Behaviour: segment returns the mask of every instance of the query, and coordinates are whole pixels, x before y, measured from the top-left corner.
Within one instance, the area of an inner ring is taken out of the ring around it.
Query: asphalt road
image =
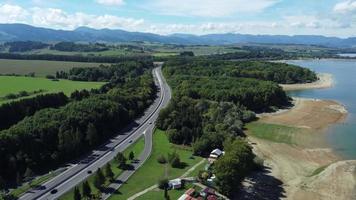
[[[161,72],[161,64],[157,64],[160,65],[152,71],[155,78],[155,83],[159,88],[158,97],[150,107],[145,112],[142,116],[122,131],[116,136],[96,150],[93,151],[75,163],[69,164],[70,166],[64,172],[37,188],[29,191],[19,198],[21,200],[34,200],[57,199],[75,186],[80,183],[91,175],[89,172],[95,173],[98,168],[101,168],[115,157],[117,153],[123,151],[143,135],[145,138],[145,148],[144,153],[140,155],[139,160],[134,166],[135,170],[123,173],[119,178],[118,185],[120,185],[122,181],[126,181],[134,172],[150,155],[152,147],[152,135],[154,128],[154,123],[158,116],[160,110],[167,105],[171,97],[171,91]],[[107,195],[114,191],[115,188],[117,187],[107,190]],[[52,191],[56,191],[54,195]]]

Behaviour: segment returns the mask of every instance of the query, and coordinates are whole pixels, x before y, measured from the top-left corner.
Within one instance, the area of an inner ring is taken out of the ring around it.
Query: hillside
[[[313,35],[297,35],[293,36],[281,35],[260,35],[238,34],[231,33],[223,34],[212,34],[199,36],[187,34],[173,34],[167,36],[149,33],[137,32],[130,32],[122,30],[100,29],[100,30],[84,27],[80,27],[72,31],[58,30],[35,27],[23,24],[0,24],[0,42],[13,41],[41,41],[45,42],[62,41],[104,42],[125,42],[140,41],[178,44],[221,45],[227,44],[248,43],[273,44],[291,44],[314,45],[319,45],[331,47],[356,47],[356,38],[349,38],[345,39],[334,37],[329,37]]]

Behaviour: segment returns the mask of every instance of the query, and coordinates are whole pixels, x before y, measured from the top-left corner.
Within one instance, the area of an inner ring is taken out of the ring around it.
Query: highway
[[[160,111],[163,108],[167,105],[171,97],[171,91],[163,76],[161,71],[162,63],[156,63],[157,67],[152,71],[155,80],[155,84],[159,87],[158,96],[154,102],[145,112],[142,117],[136,120],[116,136],[96,150],[93,151],[89,154],[80,159],[75,163],[71,163],[69,167],[62,173],[35,189],[29,191],[19,198],[21,200],[42,200],[57,199],[64,194],[87,178],[99,168],[101,168],[115,157],[117,153],[123,151],[143,135],[145,138],[145,148],[143,153],[139,157],[139,161],[134,166],[135,170],[123,173],[118,180],[125,181],[133,174],[136,169],[142,165],[145,160],[149,157],[152,147],[152,134],[154,129],[154,125]],[[117,181],[118,184],[114,186],[110,185],[111,189],[105,192],[104,197],[107,198],[113,190],[121,185],[120,181]]]

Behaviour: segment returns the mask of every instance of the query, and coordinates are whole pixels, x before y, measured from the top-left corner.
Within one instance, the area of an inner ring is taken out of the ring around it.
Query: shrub
[[[167,162],[166,158],[162,155],[160,155],[160,157],[159,155],[157,159],[158,163],[162,164],[166,164]]]

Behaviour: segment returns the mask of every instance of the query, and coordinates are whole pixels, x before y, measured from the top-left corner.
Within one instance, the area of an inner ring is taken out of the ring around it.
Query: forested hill
[[[314,45],[319,45],[333,47],[351,47],[356,45],[356,38],[342,38],[313,35],[297,35],[293,36],[283,35],[254,35],[233,33],[204,35],[198,36],[199,35],[182,34],[162,35],[140,32],[131,32],[123,30],[119,30],[101,29],[99,30],[86,27],[81,27],[72,31],[58,30],[36,27],[24,24],[0,24],[0,41],[39,41],[44,42],[67,41],[72,41],[95,42],[101,41],[108,42],[124,42],[137,41],[156,42],[168,44],[177,44],[214,45],[239,44],[257,43],[264,44],[291,44]]]
[[[140,61],[121,62],[107,68],[87,69],[78,69],[73,71],[80,72],[80,78],[90,80],[94,74],[96,79],[103,80],[107,78],[102,72],[109,73],[111,78],[109,83],[98,90],[83,93],[79,92],[73,93],[71,97],[71,102],[62,107],[42,109],[38,111],[32,116],[25,117],[25,119],[5,130],[0,131],[0,181],[5,181],[8,185],[15,184],[19,185],[28,180],[35,175],[51,169],[55,169],[60,165],[68,161],[75,159],[106,141],[120,130],[125,127],[137,117],[142,114],[147,107],[151,104],[156,97],[156,89],[151,72],[153,64],[150,60],[146,62]],[[29,113],[11,113],[15,121]],[[32,106],[32,104],[25,104],[21,103],[12,105],[9,107],[26,106]]]
[[[240,181],[253,170],[258,169],[259,164],[252,152],[251,147],[240,137],[244,137],[244,124],[255,119],[254,111],[261,111],[272,110],[289,104],[289,98],[278,83],[304,83],[316,80],[316,74],[309,70],[296,66],[277,63],[261,62],[237,62],[213,60],[202,57],[195,58],[191,57],[186,57],[168,60],[165,64],[163,71],[173,91],[173,98],[167,108],[161,111],[157,124],[158,128],[165,130],[171,143],[191,145],[196,155],[208,156],[214,148],[225,149],[226,154],[213,165],[211,170],[216,176],[216,185],[219,191],[232,198],[238,189]],[[200,178],[204,180],[203,174]]]
[[[177,75],[202,76],[213,77],[218,77],[225,76],[239,78],[253,78],[261,80],[271,81],[282,84],[307,83],[316,81],[317,77],[316,73],[306,68],[288,64],[260,61],[225,61],[202,58],[193,58],[187,57],[183,59],[171,59],[166,63],[167,68],[165,69],[168,76]]]

